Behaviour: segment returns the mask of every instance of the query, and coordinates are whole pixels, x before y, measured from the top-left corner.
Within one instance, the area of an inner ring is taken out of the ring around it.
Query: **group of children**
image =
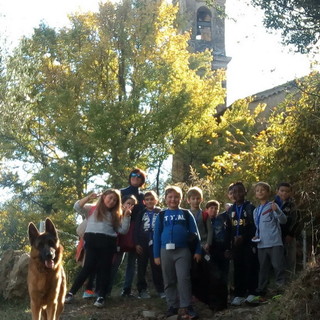
[[[217,200],[209,200],[202,211],[203,194],[200,188],[194,186],[188,190],[186,198],[190,210],[180,208],[183,197],[181,189],[176,186],[166,187],[164,197],[166,209],[161,210],[158,206],[158,195],[153,191],[148,191],[142,194],[139,189],[145,181],[145,174],[139,168],[130,172],[128,188],[119,191],[112,189],[102,194],[93,213],[88,215],[93,206],[87,203],[97,197],[94,193],[75,203],[75,210],[88,219],[88,224],[84,235],[86,256],[83,267],[66,297],[66,302],[69,303],[91,273],[96,273],[96,282],[95,293],[97,297],[94,306],[103,307],[106,295],[110,294],[115,273],[123,258],[123,253],[117,251],[117,234],[125,234],[129,229],[131,223],[133,227],[133,241],[136,249],[128,254],[125,282],[121,296],[129,296],[137,263],[137,290],[140,298],[151,298],[147,288],[146,271],[149,262],[155,288],[161,298],[165,298],[168,306],[167,317],[177,315],[179,319],[194,319],[199,318],[192,305],[193,295],[208,304],[210,308],[217,311],[226,308],[230,294],[229,275],[230,260],[233,260],[233,297],[230,305],[239,306],[245,302],[253,304],[263,302],[269,281],[269,272],[272,266],[275,276],[275,282],[280,293],[285,283],[285,270],[295,273],[295,239],[296,211],[291,199],[291,186],[286,183],[279,184],[275,201],[270,201],[271,188],[266,182],[258,182],[254,188],[254,194],[259,204],[256,208],[250,201],[246,200],[246,189],[242,182],[236,182],[229,187],[228,196],[232,204],[223,212],[219,214],[220,204]]]

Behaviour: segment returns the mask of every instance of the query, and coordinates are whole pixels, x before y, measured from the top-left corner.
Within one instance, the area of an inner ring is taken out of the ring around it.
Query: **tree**
[[[158,166],[178,144],[183,142],[204,123],[206,118],[215,111],[215,107],[223,102],[224,92],[221,86],[223,73],[213,73],[210,68],[212,58],[210,53],[188,53],[189,34],[180,34],[174,26],[178,8],[160,1],[126,1],[117,4],[107,3],[101,5],[99,12],[71,16],[71,27],[57,31],[45,25],[36,28],[32,37],[24,39],[9,58],[6,67],[6,84],[5,97],[1,104],[1,134],[0,150],[2,159],[25,162],[30,178],[23,182],[9,170],[2,170],[2,185],[13,187],[15,191],[39,206],[47,214],[70,208],[75,198],[81,198],[94,177],[105,173],[105,186],[121,187],[126,183],[128,173],[134,165],[145,168]]]
[[[283,41],[286,45],[290,44],[294,45],[299,52],[304,53],[310,52],[318,43],[319,46],[320,32],[320,4],[318,0],[252,0],[253,5],[260,7],[265,13],[264,24],[268,29],[281,30]]]

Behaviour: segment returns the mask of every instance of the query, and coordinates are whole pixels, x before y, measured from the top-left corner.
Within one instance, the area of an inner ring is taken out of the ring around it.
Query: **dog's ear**
[[[45,231],[48,233],[52,235],[56,238],[58,238],[56,229],[53,223],[50,218],[46,218],[45,223]]]
[[[32,244],[33,246],[34,242],[39,235],[40,234],[38,230],[35,225],[31,222],[30,221],[28,228],[29,239],[31,246]]]

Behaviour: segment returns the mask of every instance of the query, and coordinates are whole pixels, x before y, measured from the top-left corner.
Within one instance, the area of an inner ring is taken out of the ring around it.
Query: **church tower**
[[[225,12],[225,0],[216,0],[214,7],[209,7],[205,1],[195,0],[175,0],[179,3],[181,16],[184,22],[183,29],[192,31],[190,46],[194,51],[200,52],[206,49],[211,49],[214,57],[212,69],[219,69],[221,68],[226,69],[231,58],[226,56],[225,43],[225,22],[224,18]]]

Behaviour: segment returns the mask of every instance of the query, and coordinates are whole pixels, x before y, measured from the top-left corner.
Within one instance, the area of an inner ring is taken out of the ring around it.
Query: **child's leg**
[[[191,305],[192,294],[191,289],[191,280],[190,276],[191,262],[191,253],[189,248],[179,248],[175,250],[175,268],[177,276],[177,283],[180,301],[180,308],[185,308]]]
[[[259,281],[258,288],[257,290],[259,294],[265,294],[269,278],[269,271],[271,266],[270,259],[270,252],[271,248],[260,248],[262,249],[258,249],[258,255],[260,267],[259,276]]]
[[[178,309],[179,305],[177,290],[177,281],[175,265],[174,260],[174,251],[176,250],[167,250],[162,248],[161,251],[161,265],[164,283],[164,288],[166,296],[166,300],[168,307],[173,307]]]
[[[272,249],[271,254],[271,261],[275,274],[275,278],[277,286],[281,287],[285,284],[285,280],[284,263],[284,254],[283,247],[281,246],[277,246],[270,248]]]
[[[147,247],[143,247],[143,253],[141,254],[137,254],[137,287],[138,293],[147,289],[147,283],[145,277],[146,277],[146,273],[148,262],[149,256]]]
[[[163,293],[164,291],[164,286],[162,273],[161,266],[157,265],[154,263],[153,250],[153,246],[149,246],[148,251],[149,249],[149,254],[150,264],[152,275],[153,281],[155,288],[158,293]]]
[[[110,281],[111,281],[112,263],[113,256],[116,249],[116,239],[112,237],[107,237],[106,244],[106,245],[99,249],[99,263],[97,267],[96,290],[99,297],[101,297],[105,298]]]
[[[247,273],[246,266],[245,247],[243,246],[239,246],[234,249],[233,253],[234,255],[233,259],[234,267],[234,296],[237,297],[245,297],[246,293],[246,289],[247,285],[246,280],[246,271]]]
[[[135,272],[137,256],[136,252],[135,252],[131,251],[133,252],[128,252],[127,257],[127,263],[125,276],[125,280],[123,288],[123,292],[127,294],[130,294]]]
[[[125,253],[121,252],[118,252],[113,255],[111,274],[111,278],[107,288],[107,295],[110,295],[112,290],[112,289],[118,270],[124,259]]]
[[[296,238],[292,237],[290,240],[290,242],[286,242],[284,243],[285,255],[285,263],[286,272],[288,273],[288,277],[291,278],[295,275],[296,265],[296,259],[297,245]]]

